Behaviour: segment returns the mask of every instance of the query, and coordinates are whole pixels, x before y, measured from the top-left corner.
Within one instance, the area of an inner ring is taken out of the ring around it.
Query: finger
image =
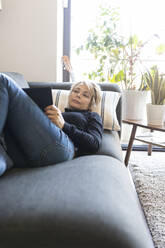
[[[47,110],[58,110],[58,108],[54,105],[50,105],[46,107],[45,108],[44,110],[46,111]]]
[[[48,116],[48,114],[52,115],[56,115],[57,113],[55,111],[51,110],[46,110],[45,112]]]
[[[44,111],[47,113],[56,114],[57,112],[57,111],[52,109],[48,109]]]
[[[46,110],[51,109],[53,105],[49,105],[44,108]]]
[[[48,114],[48,116],[47,114],[48,118],[53,119],[57,119],[58,117],[54,115]]]

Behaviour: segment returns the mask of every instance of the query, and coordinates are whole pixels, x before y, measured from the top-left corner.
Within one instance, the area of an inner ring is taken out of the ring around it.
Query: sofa
[[[81,247],[90,248],[104,247],[111,248],[150,248],[154,247],[151,235],[149,230],[128,169],[124,166],[122,155],[122,151],[120,143],[120,131],[104,130],[102,145],[96,154],[77,157],[72,160],[45,167],[35,168],[14,168],[6,172],[0,179],[0,248],[83,248]],[[15,73],[6,73],[10,76],[22,87],[45,87],[49,86],[53,89],[63,89],[68,90],[72,83],[28,82],[19,74]],[[102,91],[112,91],[121,92],[117,85],[108,83],[100,84]],[[118,103],[116,111],[118,120],[121,127],[121,98]]]

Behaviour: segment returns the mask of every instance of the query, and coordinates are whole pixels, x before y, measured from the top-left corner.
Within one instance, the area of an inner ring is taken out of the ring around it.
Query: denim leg
[[[25,157],[27,162],[27,166],[42,166],[60,162],[67,160],[72,159],[74,155],[74,148],[73,144],[66,134],[54,124],[50,120],[34,102],[29,97],[13,80],[6,76],[0,73],[0,134],[2,134],[6,123],[7,125],[7,129],[9,129],[12,136],[21,149]]]
[[[4,131],[4,136],[5,144],[7,151],[8,155],[9,155],[13,162],[16,167],[26,167],[27,163],[26,157],[23,152],[21,148],[17,142],[16,144],[16,141],[11,134],[9,128],[8,129],[6,124]]]
[[[13,166],[13,162],[6,152],[2,144],[0,142],[0,176],[7,170],[12,168]]]

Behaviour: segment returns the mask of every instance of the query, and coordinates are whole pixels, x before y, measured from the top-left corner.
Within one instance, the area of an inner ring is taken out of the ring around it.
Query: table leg
[[[133,143],[135,137],[137,126],[138,125],[133,125],[133,126],[131,134],[129,141],[129,142],[126,154],[125,159],[125,164],[127,167],[128,164],[131,152]]]
[[[151,156],[152,152],[152,144],[148,144],[148,156]]]
[[[152,152],[152,144],[148,144],[148,156],[151,156]],[[155,131],[151,129],[150,132],[151,132]]]

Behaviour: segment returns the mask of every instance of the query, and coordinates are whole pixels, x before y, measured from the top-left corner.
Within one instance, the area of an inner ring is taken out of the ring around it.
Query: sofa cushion
[[[137,197],[131,184],[127,169],[122,163],[115,159],[107,156],[92,155],[78,158],[52,166],[30,169],[16,169],[9,172],[2,177],[0,181],[0,194],[1,198],[0,205],[0,247],[11,248],[9,247],[40,248],[44,247],[49,248],[55,247],[66,248],[71,248],[84,247],[88,248],[95,247],[111,247],[134,248],[144,247],[149,248],[153,247],[152,241],[142,212],[139,206]]]
[[[119,131],[120,129],[119,123],[118,122],[116,113],[116,109],[119,99],[121,95],[119,92],[105,91],[101,91],[101,101],[99,105],[94,107],[93,107],[92,111],[95,112],[96,112],[101,116],[103,121],[103,125],[104,129]],[[68,103],[69,91],[67,90],[57,90],[53,89],[52,91],[53,99],[53,104],[55,105],[63,112],[66,107],[68,107]]]

